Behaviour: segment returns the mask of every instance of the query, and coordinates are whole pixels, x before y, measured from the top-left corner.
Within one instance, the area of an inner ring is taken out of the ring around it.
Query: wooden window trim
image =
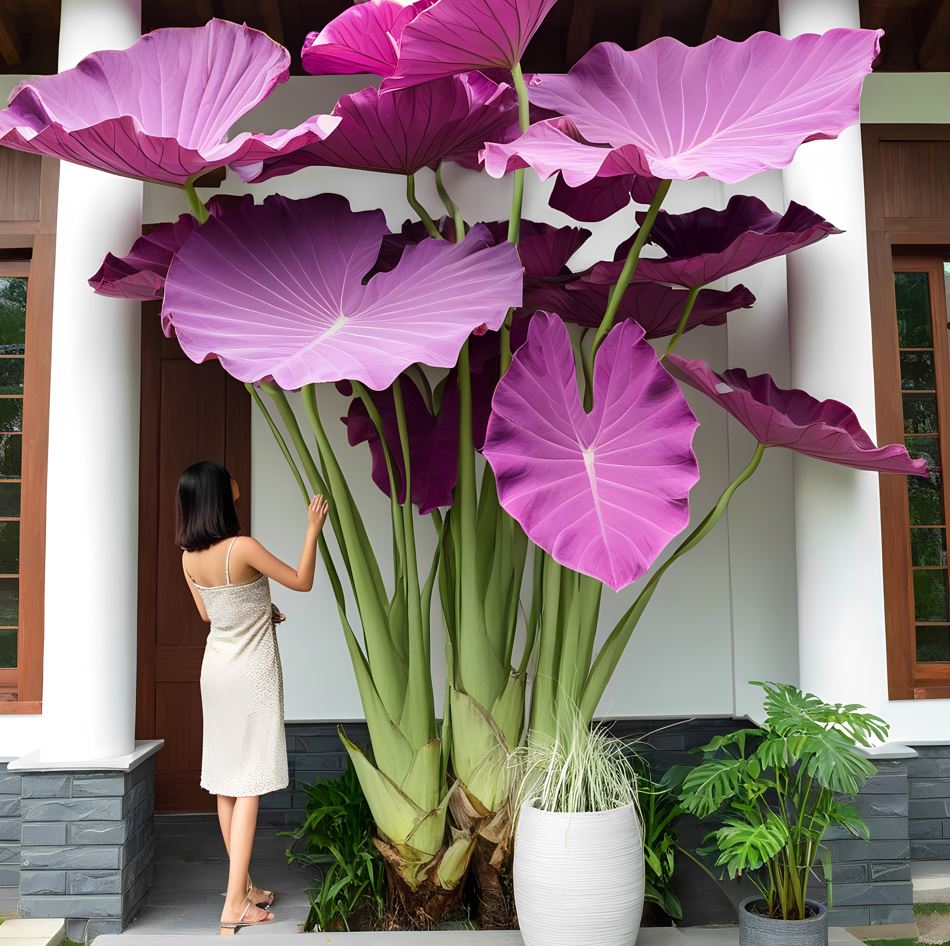
[[[30,525],[20,529],[19,600],[17,668],[0,669],[0,693],[15,689],[16,699],[0,699],[0,715],[38,714],[42,712],[48,428],[56,206],[58,193],[58,161],[43,159],[40,175],[39,220],[26,223],[0,222],[0,250],[23,250],[27,259],[0,263],[0,275],[23,275],[29,279],[27,298],[26,327],[27,350],[24,377],[20,521]]]
[[[895,267],[915,262],[909,252],[932,261],[950,246],[950,207],[934,207],[943,213],[925,217],[886,216],[885,181],[881,158],[882,144],[896,141],[950,142],[950,126],[934,124],[866,124],[861,127],[863,146],[873,358],[876,393],[877,440],[881,443],[904,441],[894,282]],[[915,619],[913,607],[913,581],[910,562],[906,479],[902,476],[881,474],[880,488],[888,692],[890,700],[950,698],[950,664],[916,664]],[[941,438],[942,461],[945,465],[950,429],[947,438]],[[938,410],[950,419],[950,406],[938,400]],[[944,465],[944,491],[950,470]],[[946,346],[946,333],[941,333],[940,344]],[[944,300],[942,287],[936,299]]]

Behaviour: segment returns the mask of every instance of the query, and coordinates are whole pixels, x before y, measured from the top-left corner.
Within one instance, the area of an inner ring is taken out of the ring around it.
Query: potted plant
[[[513,875],[515,904],[525,946],[551,946],[582,943],[592,946],[630,946],[637,938],[644,901],[645,883],[643,846],[637,800],[637,778],[624,743],[601,728],[590,729],[578,711],[567,715],[553,736],[537,733],[511,756],[518,769],[516,792],[518,816],[515,834]]]
[[[839,827],[866,841],[870,835],[856,808],[841,798],[855,795],[876,768],[858,749],[887,736],[888,724],[856,705],[829,704],[788,684],[755,683],[765,690],[763,725],[718,737],[699,749],[705,760],[687,773],[681,784],[680,798],[683,808],[703,819],[718,816],[720,825],[708,835],[708,851],[718,855],[715,862],[732,880],[745,874],[759,893],[741,902],[739,909],[740,946],[788,946],[825,946],[828,941],[827,906],[808,898],[809,883],[816,878],[815,864],[820,860],[831,901],[831,862],[823,840],[829,827]]]

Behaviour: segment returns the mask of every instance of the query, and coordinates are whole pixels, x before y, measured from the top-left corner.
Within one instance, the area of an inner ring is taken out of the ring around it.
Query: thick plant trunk
[[[411,886],[400,868],[405,866],[395,847],[378,838],[374,838],[374,843],[383,855],[387,879],[388,897],[386,924],[390,929],[428,930],[460,913],[463,886],[461,882],[452,889],[443,888],[438,882],[436,874],[441,853],[434,858],[430,868],[416,886]]]
[[[518,929],[511,878],[511,844],[506,840],[501,843],[494,843],[481,834],[477,839],[472,861],[472,875],[477,897],[479,922],[482,929]]]

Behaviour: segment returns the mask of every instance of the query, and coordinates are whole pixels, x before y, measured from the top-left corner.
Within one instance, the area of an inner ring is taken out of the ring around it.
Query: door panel
[[[213,811],[215,798],[199,787],[202,725],[199,678],[207,626],[201,621],[181,572],[180,550],[174,542],[174,510],[176,482],[183,469],[201,459],[214,459],[226,465],[242,487],[237,510],[246,531],[250,521],[250,400],[243,386],[227,375],[216,361],[195,365],[186,358],[175,340],[163,338],[156,306],[143,305],[142,358],[142,421],[140,465],[139,651],[137,738],[164,738],[165,746],[156,759],[156,810],[184,812]]]

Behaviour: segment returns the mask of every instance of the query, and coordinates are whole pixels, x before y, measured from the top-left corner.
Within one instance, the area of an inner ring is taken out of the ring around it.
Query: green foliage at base
[[[308,891],[311,906],[305,926],[306,932],[348,930],[357,915],[375,925],[381,920],[384,907],[385,876],[382,858],[373,843],[374,822],[354,770],[350,766],[340,779],[320,779],[308,787],[304,822],[297,830],[281,833],[294,839],[286,853],[289,862],[322,868],[321,883]]]

